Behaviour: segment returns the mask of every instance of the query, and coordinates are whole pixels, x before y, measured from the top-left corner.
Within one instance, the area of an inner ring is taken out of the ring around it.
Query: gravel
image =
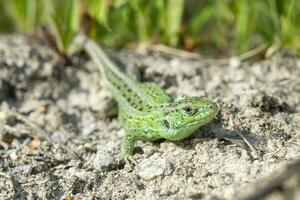
[[[0,199],[227,199],[245,199],[261,183],[271,186],[268,179],[280,175],[287,165],[299,159],[300,149],[300,59],[291,55],[287,52],[279,52],[264,60],[242,61],[237,58],[231,59],[228,65],[221,65],[217,62],[203,62],[155,52],[140,51],[136,49],[111,53],[127,66],[136,66],[140,71],[140,76],[143,81],[154,81],[165,89],[167,93],[173,97],[181,95],[204,96],[218,103],[221,109],[217,117],[209,124],[201,128],[192,136],[182,141],[174,142],[161,140],[156,142],[137,142],[134,156],[138,164],[135,166],[124,163],[120,158],[120,147],[124,133],[117,121],[115,102],[111,93],[105,86],[97,69],[85,55],[72,56],[73,66],[62,66],[58,56],[50,49],[18,35],[0,36]],[[286,198],[290,191],[294,191],[294,200],[299,192],[299,171],[280,181],[279,186],[267,191],[268,199],[279,198]],[[241,137],[241,134],[256,150],[251,149]]]

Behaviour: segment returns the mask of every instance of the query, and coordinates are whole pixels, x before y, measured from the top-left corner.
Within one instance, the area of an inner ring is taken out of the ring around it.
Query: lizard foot
[[[136,166],[138,164],[136,160],[134,159],[132,155],[126,155],[123,157],[126,164],[130,164],[131,165],[132,164]]]

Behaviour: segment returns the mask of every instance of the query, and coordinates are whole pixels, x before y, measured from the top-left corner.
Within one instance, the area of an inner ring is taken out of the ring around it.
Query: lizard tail
[[[113,62],[109,58],[96,42],[88,38],[83,35],[79,35],[74,41],[82,46],[83,46],[87,53],[88,53],[99,69],[103,77],[106,81],[114,94],[117,100],[120,104],[125,105],[129,108],[135,109],[140,111],[143,108],[142,103],[144,102],[145,105],[150,105],[154,104],[150,97],[139,87],[137,83],[129,78],[119,70]]]
[[[126,77],[116,66],[109,58],[106,54],[95,41],[92,40],[83,35],[79,35],[76,39],[75,37],[75,42],[80,45],[83,46],[86,51],[95,63],[97,67],[100,71],[108,86],[111,88],[117,99],[117,100],[121,99],[121,101],[128,101],[124,99],[127,94],[129,100],[131,98],[132,94],[129,95],[128,91],[135,91],[139,90],[134,82]]]
[[[81,34],[76,37],[75,42],[84,47],[84,48],[89,55],[95,63],[101,73],[108,82],[111,82],[110,78],[111,74],[112,74],[121,78],[123,76],[112,61],[109,59],[107,55],[96,42],[91,39],[87,38],[85,35]]]

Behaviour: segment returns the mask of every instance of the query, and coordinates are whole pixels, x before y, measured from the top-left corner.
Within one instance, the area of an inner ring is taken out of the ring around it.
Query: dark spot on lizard
[[[163,122],[164,126],[168,129],[170,129],[170,125],[168,121],[167,120],[163,120]]]

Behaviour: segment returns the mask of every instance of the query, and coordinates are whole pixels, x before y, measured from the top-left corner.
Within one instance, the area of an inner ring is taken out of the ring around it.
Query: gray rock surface
[[[217,102],[221,109],[215,120],[198,130],[193,136],[182,141],[174,142],[167,141],[147,142],[140,141],[136,143],[135,154],[138,166],[130,166],[120,161],[120,146],[124,133],[119,125],[113,108],[115,103],[111,94],[104,86],[99,73],[93,63],[85,57],[73,56],[73,66],[62,66],[56,54],[48,48],[19,36],[0,36],[0,108],[1,112],[0,131],[0,199],[59,199],[63,198],[98,199],[236,199],[256,186],[256,183],[282,171],[283,167],[300,157],[300,59],[283,52],[261,61],[243,61],[231,60],[230,65],[220,65],[216,62],[208,63],[160,54],[126,50],[113,54],[127,65],[136,66],[141,70],[141,80],[146,81],[154,81],[164,88],[168,94],[174,97],[178,95],[204,96]],[[241,133],[258,151],[251,150],[241,138]],[[291,181],[286,188],[299,188],[295,182]],[[15,111],[24,117],[12,115],[6,111]],[[278,193],[270,191],[272,197]]]

